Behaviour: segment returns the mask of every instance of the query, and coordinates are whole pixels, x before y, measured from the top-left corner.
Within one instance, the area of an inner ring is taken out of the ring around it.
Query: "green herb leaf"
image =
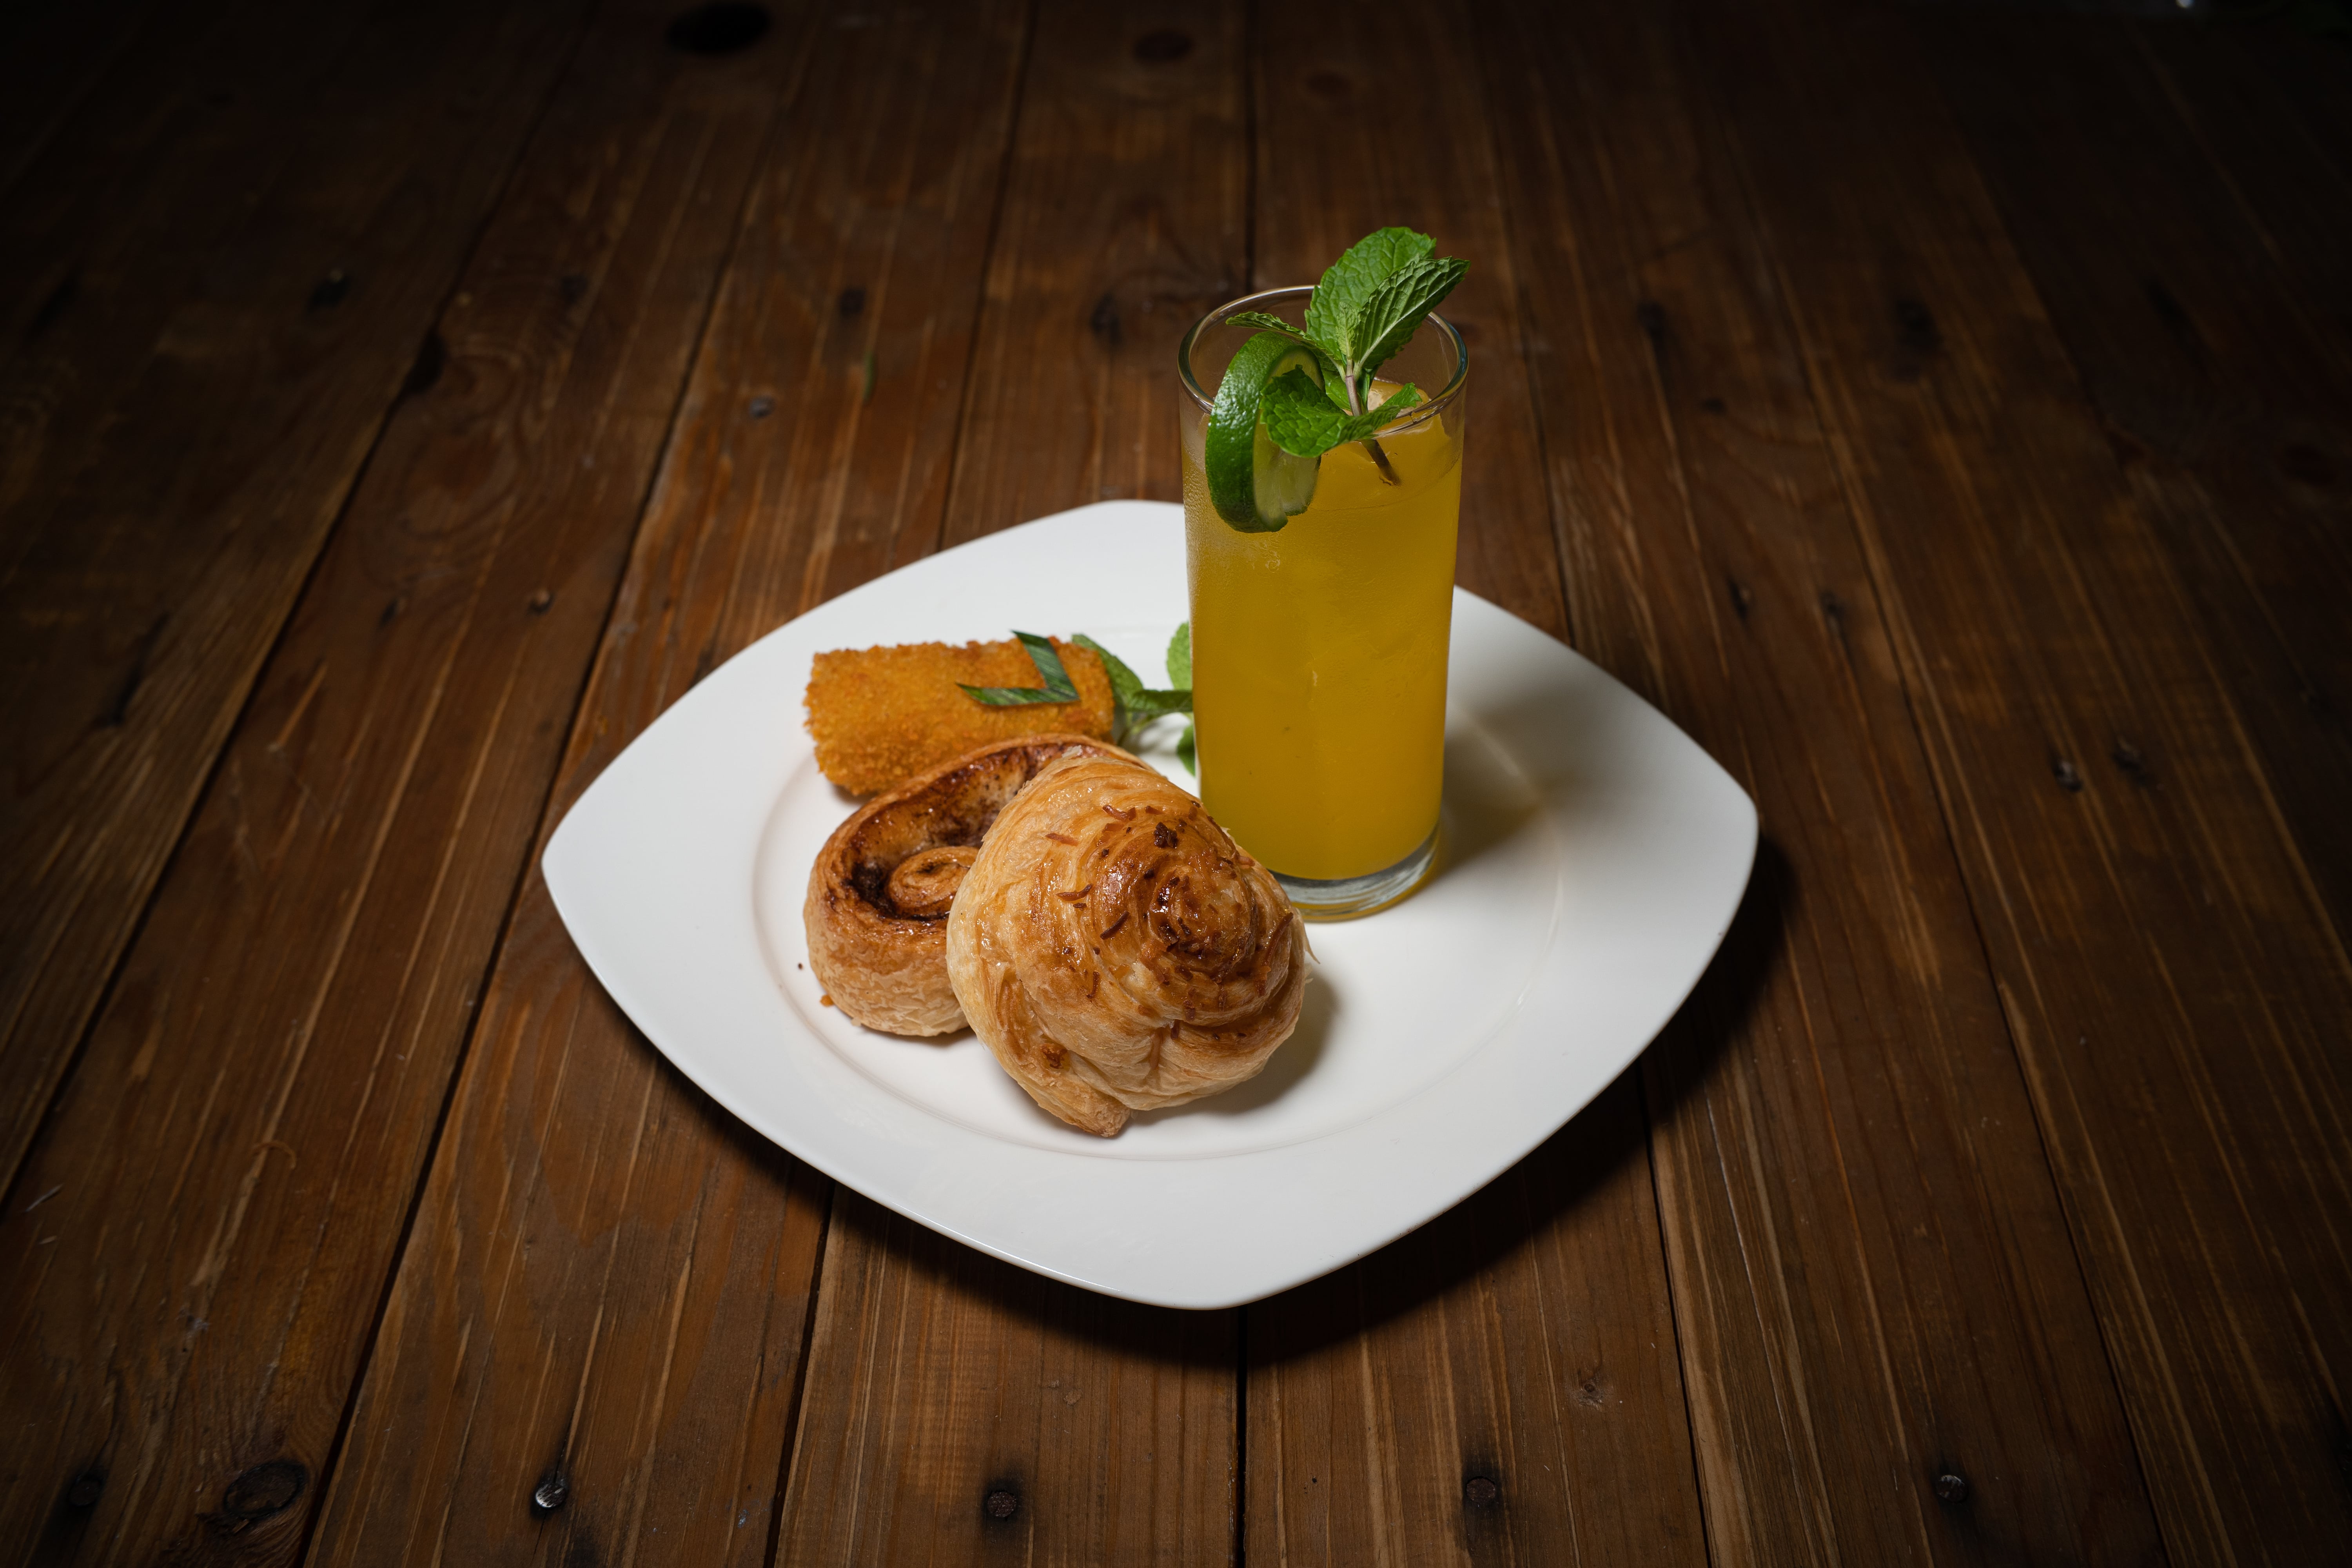
[[[1350,338],[1360,352],[1360,360],[1349,366],[1354,374],[1367,378],[1405,345],[1427,314],[1452,291],[1467,271],[1468,263],[1457,258],[1420,261],[1391,275],[1367,292]]]
[[[1189,773],[1198,777],[1196,741],[1196,725],[1189,723],[1176,744],[1177,756]]]
[[[1192,639],[1189,621],[1179,624],[1170,641],[1165,658],[1167,672],[1172,687],[1188,690],[1192,687]]]
[[[1249,326],[1277,331],[1302,342],[1313,342],[1304,328],[1267,312],[1251,310],[1236,312],[1225,318],[1225,324],[1231,326]]]
[[[1276,331],[1300,343],[1313,353],[1323,376],[1325,393],[1333,404],[1343,410],[1348,408],[1346,390],[1341,379],[1340,368],[1327,347],[1309,337],[1302,328],[1266,312],[1244,310],[1226,318],[1226,325],[1250,326]]]
[[[1408,384],[1378,407],[1354,416],[1332,406],[1300,372],[1292,371],[1268,384],[1260,406],[1268,436],[1286,451],[1299,457],[1317,457],[1344,443],[1366,439],[1423,400],[1417,388]]]
[[[1377,406],[1361,415],[1350,416],[1342,436],[1343,441],[1365,440],[1425,400],[1414,384],[1406,383]]]
[[[1191,712],[1190,689],[1168,690],[1147,689],[1129,666],[1099,643],[1084,634],[1076,634],[1072,641],[1095,652],[1103,663],[1111,683],[1115,706],[1113,743],[1122,746],[1153,721],[1169,714]]]
[[[1139,725],[1163,716],[1181,713],[1189,714],[1192,710],[1192,695],[1189,690],[1144,689],[1137,691],[1129,706],[1139,721]]]
[[[1103,663],[1116,700],[1123,702],[1134,693],[1143,689],[1140,679],[1122,660],[1087,635],[1079,632],[1071,639],[1075,644],[1093,651]]]
[[[1024,645],[1045,684],[1043,689],[986,688],[958,684],[966,695],[984,705],[1003,706],[1069,703],[1079,696],[1050,639],[1015,629],[1012,635]]]
[[[1301,373],[1294,370],[1267,383],[1261,403],[1261,416],[1266,434],[1286,451],[1300,458],[1317,457],[1339,445],[1349,416],[1336,406]]]
[[[1402,268],[1433,255],[1432,238],[1405,227],[1388,227],[1377,231],[1357,243],[1327,270],[1312,293],[1305,313],[1307,335],[1343,366],[1358,367],[1363,357],[1355,329],[1366,300],[1379,284]]]

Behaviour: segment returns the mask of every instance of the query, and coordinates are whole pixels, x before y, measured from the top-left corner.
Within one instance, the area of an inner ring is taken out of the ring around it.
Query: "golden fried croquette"
[[[804,701],[819,768],[833,784],[858,795],[877,793],[983,745],[1028,734],[1075,733],[1108,742],[1112,735],[1114,706],[1108,678],[1095,653],[1056,638],[1053,644],[1079,695],[1075,702],[993,707],[976,702],[958,686],[1038,688],[1043,682],[1023,645],[1012,639],[960,646],[932,643],[821,652],[815,655]]]

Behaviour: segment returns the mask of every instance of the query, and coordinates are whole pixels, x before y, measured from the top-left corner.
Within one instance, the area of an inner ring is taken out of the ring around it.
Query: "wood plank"
[[[1587,651],[1649,696],[1740,777],[1757,799],[1766,837],[1748,903],[1710,976],[1645,1060],[1660,1196],[1714,1561],[1973,1562],[1991,1541],[2025,1560],[2140,1563],[2158,1549],[2126,1426],[1888,643],[1878,600],[1734,168],[1664,20],[1622,9],[1581,16],[1572,28],[1524,5],[1484,34],[1511,212],[1573,611]],[[1969,1483],[1960,1504],[1935,1491],[1946,1473]]]
[[[2342,627],[2352,592],[2352,335],[2330,330],[2330,306],[2352,288],[2352,189],[2309,149],[2252,69],[2233,65],[2229,35],[2183,49],[2177,26],[2128,26],[2108,18],[1943,18],[1922,40],[2021,256],[2114,446],[2135,500],[2176,565],[2215,662],[2277,792],[2278,806],[2340,929],[2352,921],[2352,642]],[[2280,221],[2286,193],[2267,188],[2283,174],[2293,176],[2300,203]],[[2335,245],[2315,243],[2332,219]],[[2252,130],[2268,157],[2241,140]]]
[[[236,289],[281,237],[256,226],[265,202],[284,205],[289,186],[329,148],[343,158],[385,155],[353,121],[347,92],[368,74],[367,47],[405,52],[412,70],[429,56],[430,40],[403,34],[361,4],[307,13],[284,0],[236,0],[217,7],[176,7],[116,64],[52,136],[47,155],[32,159],[0,215],[0,393],[11,416],[0,431],[0,506],[71,479],[108,433],[107,417],[148,372],[160,339],[175,321]],[[307,298],[320,276],[273,279],[280,289]],[[28,539],[12,533],[1,560],[13,567]]]
[[[1706,1556],[1638,1089],[1627,1079],[1480,1194],[1360,1265],[1246,1310],[1250,1559],[1336,1563],[1696,1563]],[[1466,5],[1369,14],[1333,4],[1262,14],[1258,34],[1258,284],[1310,280],[1349,242],[1384,223],[1409,222],[1473,267],[1444,313],[1466,331],[1474,376],[1459,580],[1559,636],[1567,623],[1544,487],[1543,448],[1519,310],[1526,280],[1505,219],[1495,100],[1481,89],[1479,32]]]
[[[1536,1152],[1472,1198],[1361,1263],[1247,1309],[1249,1558],[1293,1564],[1702,1563],[1707,1561],[1637,1083],[1629,1075]]]
[[[2182,1561],[2314,1561],[2352,1536],[2336,1373],[2352,1354],[2352,1322],[2318,1306],[2352,1294],[2341,1216],[2352,1208],[2343,1021],[2352,1015],[2352,967],[2276,812],[2274,784],[2248,743],[2246,720],[2211,674],[2189,595],[2117,468],[1904,18],[1831,5],[1769,15],[1706,0],[1686,13],[1706,93],[1725,110],[1863,539],[2092,1290],[2169,1554]]]
[[[1064,6],[1043,15],[1002,217],[990,260],[976,382],[961,428],[944,541],[949,545],[1081,504],[1121,497],[1181,500],[1176,344],[1202,313],[1248,289],[1246,105],[1239,94],[1238,12],[1230,5],[1155,0],[1097,16]]]
[[[771,1554],[829,1189],[705,1100],[633,1030],[592,979],[534,875],[512,917],[327,1500],[312,1554],[320,1563],[549,1561],[762,1562]],[[868,26],[843,27],[812,6],[806,30],[762,47],[803,52],[804,84],[759,157],[760,174],[544,822],[551,825],[614,755],[716,662],[817,599],[829,572],[869,575],[902,539],[934,540],[1023,41],[1019,7],[905,7]],[[553,1475],[569,1489],[559,1510],[532,1512],[532,1489]],[[867,354],[877,368],[870,403],[859,395]]]
[[[1468,13],[1460,8],[1372,16],[1336,4],[1274,7],[1259,22],[1254,289],[1311,283],[1349,246],[1376,227],[1401,223],[1432,235],[1439,254],[1469,258],[1472,269],[1441,310],[1463,333],[1471,363],[1469,458],[1465,476],[1456,581],[1550,634],[1567,635],[1558,558],[1546,534],[1541,453],[1516,312],[1517,277],[1486,139],[1474,132],[1488,114],[1475,86],[1475,61],[1463,39]],[[1465,127],[1463,134],[1431,134],[1434,126]]]
[[[836,1196],[778,1562],[812,1564],[960,1562],[1055,1564],[1200,1563],[1230,1561],[1235,1539],[1235,1313],[1146,1308],[1096,1296],[1003,1264],[892,1214],[845,1188]]]
[[[1070,1564],[1224,1562],[1234,1552],[1237,1496],[1234,1314],[1157,1310],[1035,1279],[938,1239],[845,1192],[836,1202],[778,1561],[811,1564],[1014,1560]],[[1176,495],[1174,345],[1184,327],[1246,275],[1244,11],[1229,0],[1188,0],[1110,9],[1054,0],[1037,12],[944,529],[950,542],[1110,494]],[[1000,1520],[985,1505],[991,1493],[1008,1493],[1013,1513]]]
[[[236,1553],[288,1552],[308,1533],[499,929],[504,921],[780,92],[797,68],[788,46],[732,63],[689,59],[647,46],[664,14],[643,5],[609,8],[588,37],[436,328],[437,377],[404,399],[268,667],[18,1187],[47,1200],[0,1219],[0,1252],[31,1260],[0,1283],[0,1405],[33,1417],[9,1425],[0,1538],[44,1561],[200,1561],[226,1548],[226,1495],[245,1474],[306,1477],[292,1505],[236,1532]],[[105,1477],[95,1506],[58,1506],[77,1482]]]
[[[146,340],[130,385],[101,402],[69,454],[44,453],[5,504],[0,585],[14,611],[0,625],[0,685],[9,703],[5,825],[0,833],[0,1166],[12,1172],[274,640],[501,184],[577,26],[578,0],[541,0],[492,18],[461,4],[391,7],[320,84],[327,102],[277,181],[208,244],[146,238],[157,262],[188,279]],[[114,315],[115,296],[95,286],[71,314]],[[313,297],[323,278],[340,269],[347,293]],[[61,321],[59,344],[81,340]]]

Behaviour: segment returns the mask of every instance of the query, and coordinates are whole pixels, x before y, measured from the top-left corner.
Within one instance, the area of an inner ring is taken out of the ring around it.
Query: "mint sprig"
[[[1180,625],[1168,647],[1167,665],[1171,683],[1171,689],[1147,689],[1129,666],[1087,634],[1075,634],[1070,641],[1097,654],[1111,684],[1114,701],[1114,743],[1125,747],[1150,724],[1163,716],[1192,713],[1190,622]],[[1050,639],[1015,629],[1013,634],[1028,653],[1045,685],[1040,688],[978,687],[957,683],[965,695],[986,706],[1009,706],[1070,702],[1078,699],[1076,688]],[[1187,769],[1197,773],[1192,752],[1192,727],[1188,725],[1177,750]]]
[[[1426,399],[1411,384],[1375,408],[1369,385],[1381,367],[1408,344],[1422,321],[1447,297],[1468,270],[1465,259],[1435,258],[1432,238],[1405,227],[1388,227],[1361,239],[1328,269],[1309,298],[1301,327],[1263,311],[1236,311],[1226,321],[1280,332],[1313,350],[1324,373],[1320,389],[1304,373],[1294,370],[1266,384],[1260,407],[1267,433],[1284,450],[1300,458],[1317,457],[1349,441],[1364,441],[1385,479],[1397,482],[1374,436],[1380,428]]]

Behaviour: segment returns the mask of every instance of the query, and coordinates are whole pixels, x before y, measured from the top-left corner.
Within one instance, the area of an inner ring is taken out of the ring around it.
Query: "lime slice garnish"
[[[1300,458],[1282,450],[1265,432],[1260,415],[1264,391],[1271,381],[1293,369],[1303,369],[1318,386],[1324,379],[1316,354],[1297,341],[1270,331],[1255,334],[1238,352],[1227,368],[1207,418],[1203,466],[1212,501],[1223,520],[1241,531],[1276,531],[1310,503],[1315,489],[1320,458]]]

